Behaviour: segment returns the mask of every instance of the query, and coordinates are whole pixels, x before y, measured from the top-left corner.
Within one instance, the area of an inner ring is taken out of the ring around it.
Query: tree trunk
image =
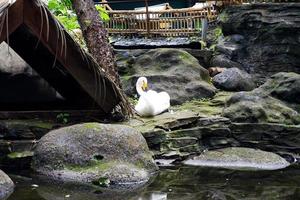
[[[108,34],[105,28],[104,29],[104,24],[102,20],[99,15],[99,13],[96,9],[93,0],[73,0],[73,7],[77,15],[79,23],[81,27],[82,32],[89,51],[99,64],[106,73],[119,88],[121,88],[119,76],[117,72],[114,56],[113,49],[109,42],[108,38]]]

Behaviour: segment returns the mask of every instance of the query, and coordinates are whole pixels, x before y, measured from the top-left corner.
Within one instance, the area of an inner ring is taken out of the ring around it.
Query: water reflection
[[[13,177],[17,184],[16,190],[8,200],[60,200],[64,199],[81,200],[93,200],[104,199],[117,200],[122,199],[126,200],[130,199],[143,200],[185,200],[210,199],[214,200],[251,199],[300,199],[300,168],[292,167],[283,170],[271,171],[252,171],[252,172],[210,168],[190,167],[182,167],[175,169],[162,169],[153,182],[143,187],[132,189],[111,190],[94,187],[70,185],[59,185],[54,183],[41,181],[38,182],[34,179],[21,177]],[[33,184],[40,185],[36,188],[31,186]],[[65,195],[70,195],[69,199]]]

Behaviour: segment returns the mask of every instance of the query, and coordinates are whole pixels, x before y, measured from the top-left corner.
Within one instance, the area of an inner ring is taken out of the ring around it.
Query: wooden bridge
[[[216,20],[218,15],[217,9],[225,6],[242,4],[245,3],[274,3],[295,2],[298,0],[231,0],[207,1],[204,3],[199,3],[192,7],[180,9],[173,9],[169,6],[162,10],[158,11],[148,6],[147,0],[145,2],[145,9],[129,10],[111,10],[106,0],[102,0],[101,5],[104,5],[107,10],[110,20],[105,23],[107,29],[110,35],[139,36],[156,36],[171,37],[204,35],[207,27],[207,23],[210,23]]]

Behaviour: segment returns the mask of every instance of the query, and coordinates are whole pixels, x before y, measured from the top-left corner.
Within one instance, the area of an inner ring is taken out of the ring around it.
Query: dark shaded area
[[[33,78],[22,74],[11,77],[5,78],[0,74],[0,83],[7,85],[5,88],[1,88],[7,95],[0,98],[0,109],[5,110],[18,110],[45,109],[54,108],[58,109],[62,108],[67,109],[72,109],[97,108],[95,102],[91,99],[77,82],[56,59],[54,55],[43,45],[25,25],[21,25],[15,32],[10,35],[10,46],[33,68],[52,86],[61,94],[63,95],[65,99],[59,99],[55,98],[55,90],[51,91],[44,90],[38,82],[40,81],[39,77]],[[39,99],[49,97],[48,101],[41,102]],[[44,94],[41,98],[37,95]]]

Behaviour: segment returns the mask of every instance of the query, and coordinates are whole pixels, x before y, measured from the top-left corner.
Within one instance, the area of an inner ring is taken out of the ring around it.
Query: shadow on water
[[[127,189],[110,190],[104,188],[66,184],[62,185],[53,182],[49,182],[39,179],[22,176],[12,176],[17,186],[15,191],[8,200],[60,200],[64,199],[81,200],[94,200],[98,199],[105,200],[126,200],[130,199],[147,200],[184,200],[207,199],[218,200],[253,199],[300,199],[300,167],[291,167],[283,170],[269,171],[237,171],[224,169],[193,167],[181,167],[173,169],[162,169],[152,182],[142,187]],[[33,183],[39,185],[37,188],[33,187]],[[71,195],[67,199],[66,195]]]

